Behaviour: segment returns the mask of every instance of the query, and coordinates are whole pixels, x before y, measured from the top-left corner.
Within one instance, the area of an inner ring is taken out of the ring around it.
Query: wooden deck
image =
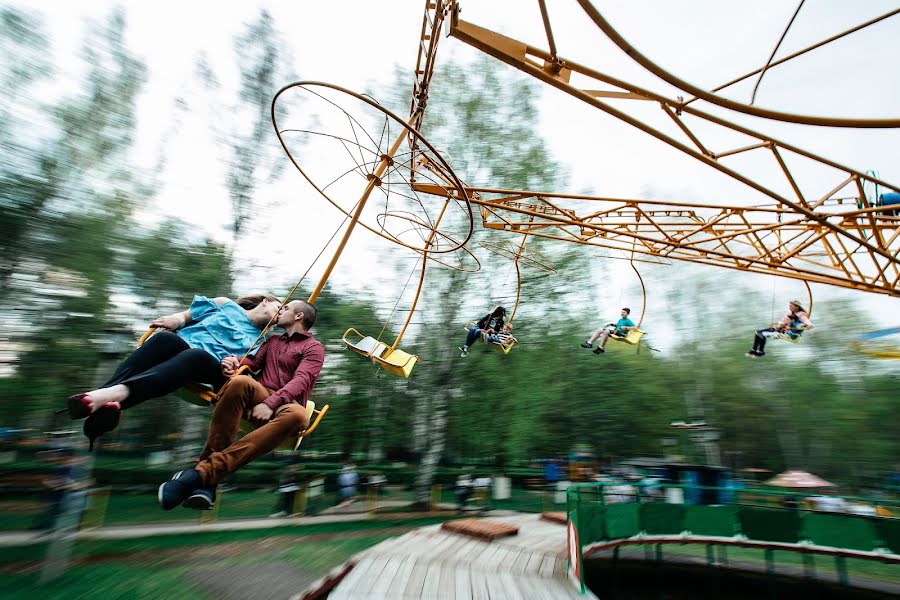
[[[485,541],[443,530],[437,525],[422,528],[383,542],[353,557],[357,564],[329,596],[330,600],[387,599],[506,600],[552,600],[570,598],[596,598],[589,592],[582,597],[566,573],[566,526],[540,519],[540,515],[518,515],[511,517],[491,517],[483,520],[518,527],[518,535]]]

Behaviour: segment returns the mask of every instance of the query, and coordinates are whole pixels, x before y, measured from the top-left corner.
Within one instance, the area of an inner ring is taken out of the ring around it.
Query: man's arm
[[[324,349],[321,343],[308,344],[303,351],[301,360],[290,381],[263,402],[273,411],[277,410],[280,406],[294,401],[310,392],[324,363]]]
[[[265,365],[265,360],[270,344],[271,338],[264,342],[253,356],[246,356],[240,363],[240,364],[249,366],[252,371],[258,371],[264,363]]]

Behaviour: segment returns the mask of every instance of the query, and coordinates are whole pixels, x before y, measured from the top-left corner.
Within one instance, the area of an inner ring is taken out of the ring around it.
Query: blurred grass
[[[159,509],[155,493],[121,493],[114,487],[109,497],[103,524],[107,526],[195,523],[200,519],[201,513],[183,510],[163,511]],[[264,518],[279,510],[279,495],[273,491],[259,490],[237,490],[220,492],[217,501],[220,505],[218,516],[219,520]],[[23,494],[0,497],[0,531],[14,531],[28,529],[38,523],[46,508],[47,497],[39,494]],[[541,512],[545,510],[564,510],[565,504],[552,504],[552,496],[531,490],[513,488],[509,500],[492,500],[488,502],[491,509],[511,510],[523,512]],[[307,515],[313,515],[337,504],[337,497],[335,492],[326,492],[319,497],[308,500]],[[414,495],[413,491],[390,489],[379,493],[378,500],[412,502]],[[450,504],[457,502],[453,493],[450,489],[442,491],[440,502]],[[379,513],[402,512],[409,511],[406,507],[380,509]],[[484,505],[485,501],[477,497],[469,501],[469,506]],[[359,510],[365,510],[365,495],[360,497]]]

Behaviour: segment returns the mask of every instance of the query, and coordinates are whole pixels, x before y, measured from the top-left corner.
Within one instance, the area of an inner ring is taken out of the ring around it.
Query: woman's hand
[[[170,331],[175,331],[185,324],[185,319],[181,313],[177,313],[175,314],[161,317],[153,321],[150,325],[152,327],[163,328]]]
[[[232,377],[240,365],[240,361],[237,357],[233,355],[229,355],[222,359],[220,363],[223,375],[227,377]]]

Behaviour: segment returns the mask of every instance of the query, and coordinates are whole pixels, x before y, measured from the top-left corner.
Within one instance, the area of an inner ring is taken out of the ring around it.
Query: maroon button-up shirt
[[[285,404],[296,401],[305,407],[310,393],[314,386],[324,362],[324,346],[308,332],[296,332],[289,337],[287,334],[271,337],[261,345],[255,356],[245,358],[242,364],[246,364],[254,371],[261,369],[257,379],[263,386],[275,392],[265,402],[273,411]]]

